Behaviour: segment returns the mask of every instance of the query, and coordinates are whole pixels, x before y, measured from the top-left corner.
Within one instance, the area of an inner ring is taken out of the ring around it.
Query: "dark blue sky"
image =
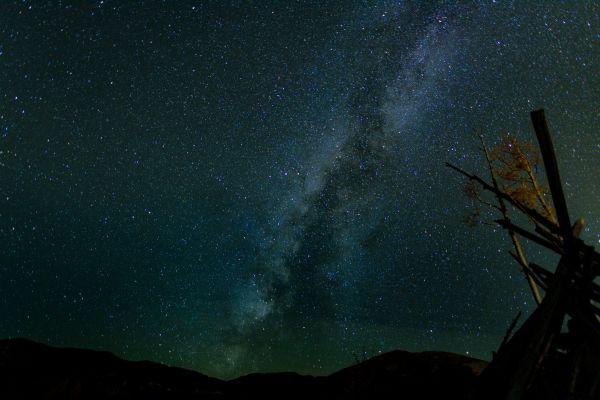
[[[487,225],[469,229],[462,221],[468,206],[461,193],[461,179],[443,166],[446,160],[483,174],[485,169],[477,149],[477,134],[484,133],[491,143],[504,131],[532,141],[529,110],[545,108],[554,139],[571,212],[587,219],[584,237],[592,245],[600,243],[597,175],[600,165],[599,105],[600,7],[593,1],[514,2],[292,1],[3,1],[0,5],[0,310],[0,337],[25,337],[54,344],[105,349],[129,359],[150,359],[226,378],[253,371],[293,370],[321,375],[352,363],[356,352],[447,350],[489,359],[517,311],[531,312],[532,298],[520,272],[507,253],[510,243],[502,232]],[[531,247],[531,259],[550,263],[551,257]]]

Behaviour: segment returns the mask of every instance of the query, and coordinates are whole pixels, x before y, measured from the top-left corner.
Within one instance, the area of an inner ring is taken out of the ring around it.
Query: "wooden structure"
[[[554,272],[532,263],[522,267],[528,278],[545,291],[545,296],[538,307],[511,338],[503,343],[492,361],[481,375],[478,388],[471,399],[519,400],[524,399],[600,399],[600,309],[596,304],[600,303],[600,286],[593,281],[600,275],[600,254],[580,240],[581,220],[572,225],[562,187],[552,141],[542,109],[530,113],[538,141],[556,214],[556,221],[551,220],[534,209],[512,198],[500,189],[492,176],[493,184],[489,184],[482,179],[448,163],[447,165],[494,194],[500,203],[508,203],[527,216],[534,226],[533,231],[522,228],[505,219],[496,221],[504,228],[560,255],[560,260]]]

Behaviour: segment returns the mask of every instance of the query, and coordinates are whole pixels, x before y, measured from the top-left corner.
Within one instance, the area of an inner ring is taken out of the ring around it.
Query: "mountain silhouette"
[[[465,398],[472,389],[477,377],[488,363],[484,361],[446,352],[431,352],[413,353],[402,351],[394,351],[382,354],[327,376],[306,376],[291,372],[273,373],[254,373],[227,381],[209,377],[200,373],[147,361],[126,361],[108,352],[70,348],[57,348],[23,339],[0,340],[0,399],[36,398],[41,399],[243,399],[265,398],[298,399],[372,399],[393,397],[406,398]]]

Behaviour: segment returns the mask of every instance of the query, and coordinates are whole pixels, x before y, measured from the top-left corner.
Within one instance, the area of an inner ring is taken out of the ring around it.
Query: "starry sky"
[[[503,132],[534,141],[528,112],[544,107],[552,133],[572,218],[583,216],[587,223],[582,237],[591,245],[600,244],[600,131],[600,5],[594,1],[278,1],[8,0],[0,2],[0,316],[0,337],[24,337],[55,345],[109,350],[127,359],[149,359],[227,379],[254,371],[293,371],[322,375],[353,363],[355,357],[393,350],[444,350],[489,359],[517,311],[532,312],[532,297],[519,269],[507,253],[511,245],[504,232],[487,224],[471,228],[463,220],[470,206],[461,194],[462,179],[443,165],[446,160],[486,176],[476,137],[483,132],[491,144]],[[554,257],[526,244],[531,260],[552,265]]]

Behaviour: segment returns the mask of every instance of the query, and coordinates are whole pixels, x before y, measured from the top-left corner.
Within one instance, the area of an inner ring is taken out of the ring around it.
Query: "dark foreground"
[[[224,381],[195,372],[147,361],[135,362],[123,360],[107,352],[68,348],[56,348],[22,339],[0,340],[0,399],[19,399],[26,398],[49,399],[246,399],[263,398],[298,399],[370,399],[387,398],[410,399],[443,399],[466,398],[487,362],[455,354],[440,352],[411,353],[402,351],[395,351],[378,356],[324,377],[301,376],[295,373],[252,374],[229,381]]]

